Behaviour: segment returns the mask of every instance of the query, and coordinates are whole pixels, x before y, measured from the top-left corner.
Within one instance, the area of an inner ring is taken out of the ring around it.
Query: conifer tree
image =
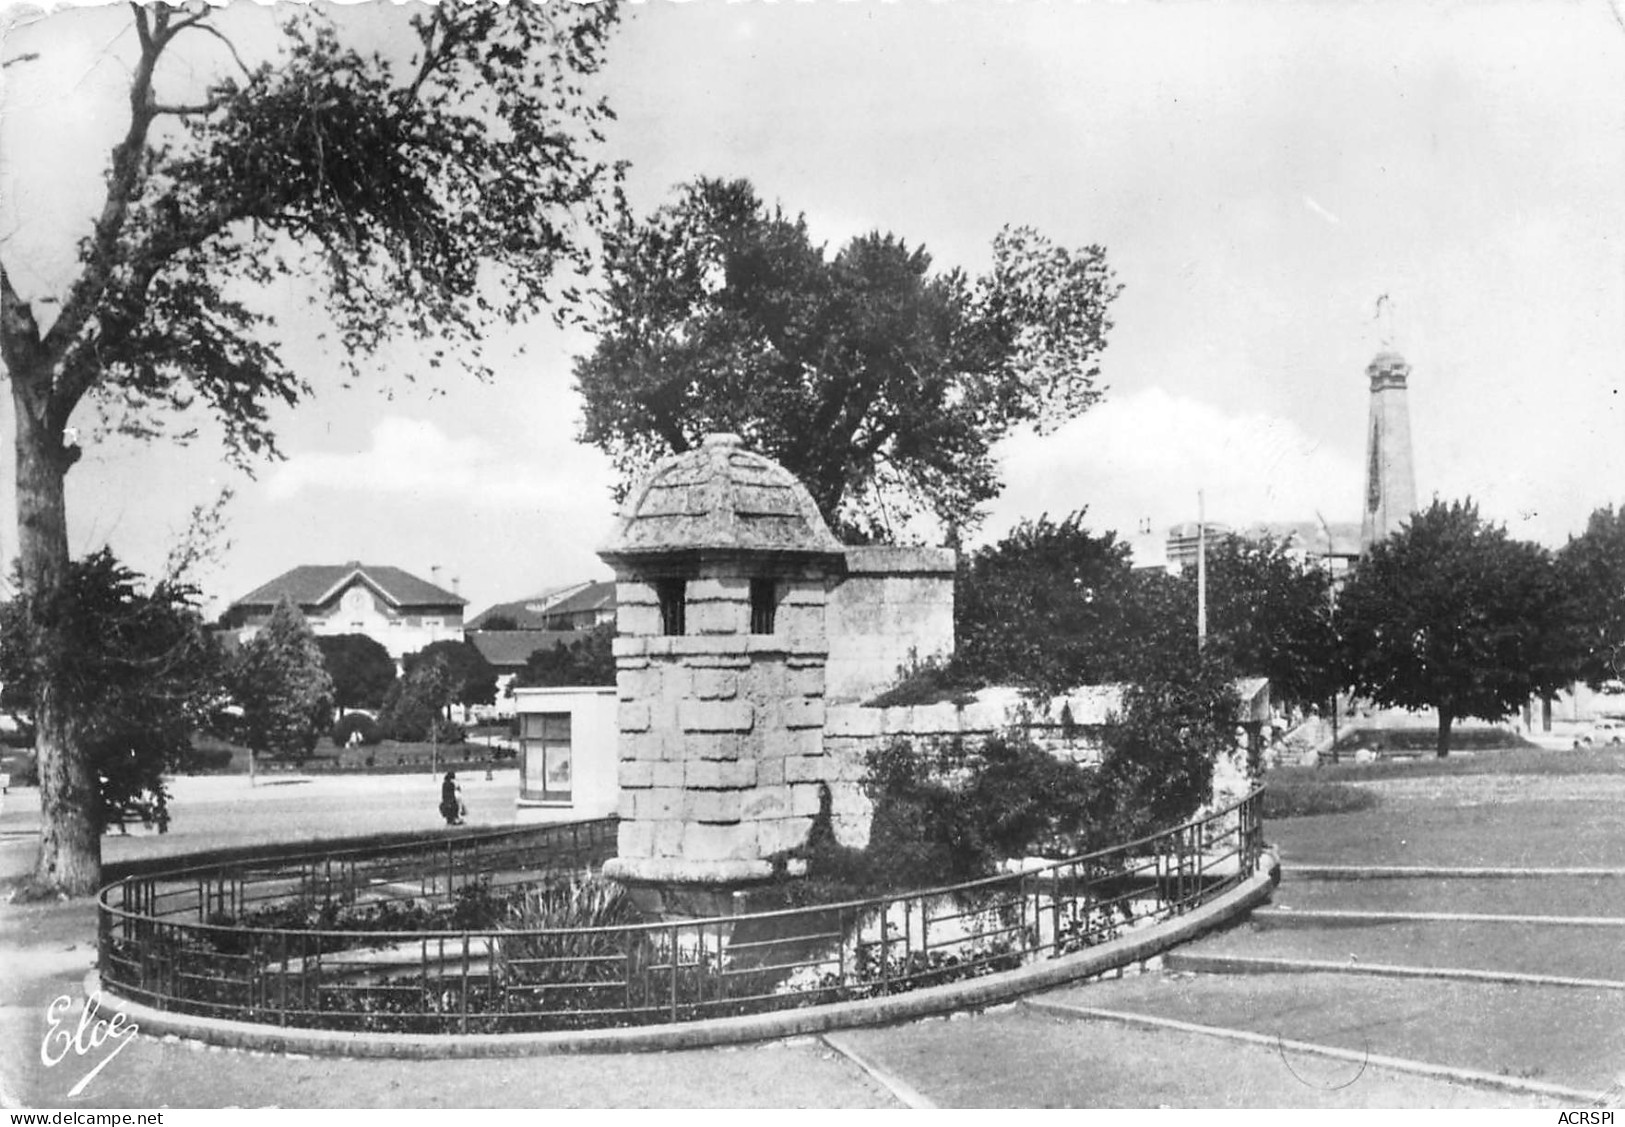
[[[332,678],[327,672],[322,652],[301,612],[285,597],[274,609],[265,626],[246,643],[233,666],[231,684],[233,698],[243,712],[241,735],[252,753],[302,760],[311,754],[320,735],[330,723],[334,699]]]

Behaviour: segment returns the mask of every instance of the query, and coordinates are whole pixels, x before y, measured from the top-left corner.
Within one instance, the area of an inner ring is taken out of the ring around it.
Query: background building
[[[286,598],[302,611],[316,635],[363,634],[380,643],[396,661],[435,642],[463,640],[465,598],[396,567],[367,565],[352,561],[339,565],[304,565],[290,570],[230,604],[221,616],[220,625],[241,643],[257,634],[279,602]]]

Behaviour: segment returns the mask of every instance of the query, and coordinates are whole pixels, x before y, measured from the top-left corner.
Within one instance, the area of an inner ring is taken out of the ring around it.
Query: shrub
[[[461,743],[466,734],[462,726],[446,719],[442,712],[451,701],[451,683],[442,665],[426,660],[394,683],[387,694],[378,719],[382,737],[399,742],[420,742]]]
[[[874,803],[869,845],[865,851],[866,880],[882,887],[923,886],[974,878],[990,870],[992,860],[969,812],[962,791],[945,781],[940,761],[916,751],[907,741],[897,740],[867,755],[864,789]]]
[[[1378,796],[1369,789],[1346,784],[1314,781],[1300,783],[1282,783],[1278,777],[1272,779],[1263,796],[1262,814],[1266,821],[1282,818],[1315,816],[1351,812],[1372,808],[1380,803]]]
[[[1384,729],[1362,727],[1345,730],[1339,737],[1335,746],[1340,753],[1367,748],[1379,753],[1418,754],[1436,752],[1438,736],[1435,728],[1402,728]],[[1490,750],[1538,746],[1525,739],[1512,727],[1454,729],[1451,738],[1451,750]]]
[[[462,744],[466,738],[466,729],[460,724],[437,716],[432,723],[427,738],[440,744]]]
[[[381,742],[383,734],[379,724],[365,713],[352,712],[347,713],[336,721],[330,733],[331,740],[336,747],[342,748],[348,745],[353,735],[359,734],[362,745],[372,746]]]
[[[1096,788],[1092,772],[1049,753],[1021,734],[992,736],[971,752],[956,743],[933,754],[899,739],[867,755],[864,788],[874,805],[868,846],[862,851],[839,846],[832,832],[827,788],[821,793],[821,808],[801,855],[808,861],[808,881],[822,899],[839,898],[842,891],[853,894],[954,883],[993,873],[1003,859],[1033,854],[1076,852],[1084,838]]]
[[[899,671],[900,680],[864,704],[868,707],[883,708],[946,703],[965,704],[971,701],[976,690],[985,686],[983,682],[964,673],[952,661],[930,660]]]
[[[234,756],[231,747],[202,747],[194,746],[181,754],[177,762],[177,769],[186,774],[207,774],[227,772],[231,768]]]
[[[8,761],[7,769],[11,778],[10,786],[25,787],[37,787],[39,783],[36,757],[30,753],[12,756]]]
[[[1231,669],[1223,662],[1192,656],[1166,664],[1163,669],[1124,689],[1121,711],[1108,726],[1090,830],[1100,844],[1127,841],[1174,825],[1192,816],[1211,796],[1213,768],[1218,756],[1233,749],[1239,708]]]
[[[1057,855],[1080,852],[1096,787],[1094,773],[1047,751],[1023,736],[993,736],[984,743],[968,792],[969,813],[996,859],[1042,854]]]

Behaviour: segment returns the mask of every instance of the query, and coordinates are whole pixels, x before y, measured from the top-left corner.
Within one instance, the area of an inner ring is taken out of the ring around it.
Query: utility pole
[[[1336,636],[1336,621],[1335,617],[1337,592],[1336,577],[1332,572],[1331,563],[1334,547],[1331,529],[1325,518],[1317,508],[1316,515],[1326,536],[1326,549],[1324,569],[1327,578],[1328,594],[1328,622],[1334,637]],[[1332,730],[1331,761],[1334,765],[1338,760],[1337,744],[1338,738],[1338,692],[1334,687],[1330,700],[1330,715]]]
[[[1199,651],[1205,648],[1207,632],[1206,565],[1205,512],[1205,500],[1203,492],[1198,490],[1198,553],[1197,562],[1198,584],[1198,609],[1197,638]]]

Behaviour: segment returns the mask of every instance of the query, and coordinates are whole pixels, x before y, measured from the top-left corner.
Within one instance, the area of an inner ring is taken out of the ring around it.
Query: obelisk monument
[[[1361,548],[1363,555],[1375,544],[1397,531],[1416,509],[1416,491],[1406,392],[1410,366],[1397,352],[1386,350],[1379,352],[1367,367],[1370,387],[1366,484],[1362,519]]]

